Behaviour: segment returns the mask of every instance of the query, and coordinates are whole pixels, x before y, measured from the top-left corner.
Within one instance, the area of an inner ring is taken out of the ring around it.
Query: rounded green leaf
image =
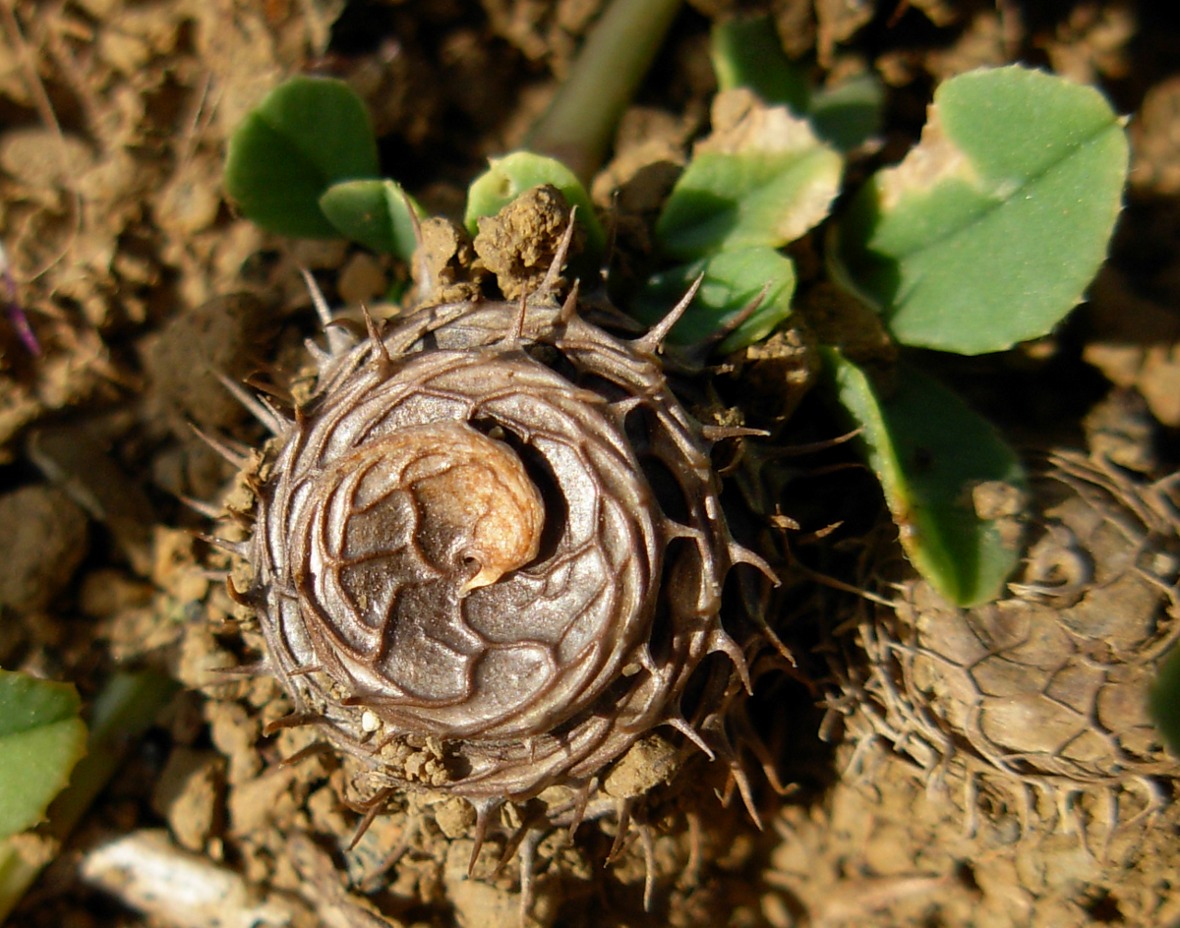
[[[503,157],[491,159],[489,170],[476,179],[469,188],[464,223],[473,236],[478,230],[478,218],[486,216],[493,216],[523,193],[538,186],[551,185],[559,190],[570,205],[577,207],[577,218],[586,231],[588,251],[595,257],[601,256],[605,247],[605,233],[597,218],[586,190],[574,174],[558,160],[529,152],[519,151]]]
[[[42,680],[18,673],[0,670],[0,838],[25,830],[42,819],[49,803],[67,784],[73,767],[85,753],[86,729],[78,717],[81,702],[73,685]]]
[[[692,159],[675,184],[656,225],[656,236],[663,253],[682,260],[700,259],[720,250],[761,246],[780,247],[796,239],[825,218],[838,189],[842,166],[841,156],[818,139],[807,121],[794,116],[783,106],[765,107],[744,90],[719,95],[714,106],[714,134],[697,146]]]
[[[883,83],[873,72],[865,72],[847,78],[840,82],[812,93],[809,117],[818,136],[842,152],[849,152],[865,144],[880,133],[884,114],[885,92]]]
[[[837,235],[835,275],[882,312],[894,337],[902,343],[971,354],[1000,350],[1049,332],[1080,300],[1102,261],[1118,214],[1129,161],[1123,122],[1097,91],[1048,74],[1015,66],[972,72],[950,79],[937,89],[921,142],[897,167],[878,173],[858,194]]]
[[[401,186],[391,179],[368,179],[342,182],[332,185],[319,200],[320,209],[340,234],[377,252],[393,254],[407,262],[411,259],[416,246],[415,225],[411,210],[419,217],[425,216],[424,211],[408,197]]]
[[[693,301],[668,336],[672,342],[683,344],[700,343],[724,328],[735,316],[760,299],[757,309],[720,343],[719,349],[724,352],[737,350],[765,338],[790,314],[795,278],[793,262],[773,249],[764,247],[720,252],[709,258],[678,266],[650,278],[635,299],[631,313],[642,321],[653,325],[666,315],[686,293],[698,277],[703,277],[702,284]]]
[[[788,59],[771,16],[764,14],[723,20],[713,27],[710,39],[710,53],[719,88],[723,91],[746,86],[767,103],[784,105],[797,115],[805,115],[809,110],[810,84],[806,70]]]
[[[984,509],[985,499],[1022,500],[1027,492],[1027,479],[1015,453],[991,426],[956,395],[929,377],[907,367],[898,370],[897,390],[881,397],[863,371],[834,349],[826,348],[822,352],[838,398],[860,429],[869,464],[880,480],[904,550],[916,569],[945,597],[964,608],[998,598],[1019,557],[1017,513],[1005,510],[994,515]]]
[[[1160,731],[1168,748],[1174,756],[1180,758],[1180,648],[1174,648],[1164,660],[1159,669],[1149,695],[1149,709],[1156,726]]]
[[[340,181],[378,177],[379,169],[376,142],[364,103],[345,82],[334,79],[302,76],[291,79],[272,91],[245,119],[229,139],[224,180],[227,193],[245,216],[269,231],[297,237],[339,238],[338,230],[321,212],[319,200],[329,186]]]

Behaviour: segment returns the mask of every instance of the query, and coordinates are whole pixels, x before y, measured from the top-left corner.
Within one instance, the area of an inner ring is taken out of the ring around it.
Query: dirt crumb
[[[247,835],[258,832],[264,832],[273,826],[289,821],[300,807],[299,799],[292,788],[297,777],[294,771],[289,768],[272,768],[256,778],[236,783],[229,802],[229,815],[231,831],[237,835]]]
[[[1088,445],[1097,457],[1103,457],[1125,469],[1149,476],[1159,470],[1161,464],[1157,442],[1158,425],[1152,416],[1143,397],[1134,390],[1115,388],[1088,412],[1082,422]]]
[[[63,591],[86,554],[88,545],[88,521],[84,512],[62,490],[42,485],[30,485],[0,496],[0,525],[6,527],[0,535],[0,561],[4,566],[0,574],[0,605],[24,612],[43,610]]]
[[[479,298],[481,274],[472,271],[474,252],[470,236],[460,224],[442,217],[431,217],[421,222],[421,244],[415,255],[415,272],[417,276],[418,300],[427,303],[447,303]]]
[[[669,781],[679,768],[677,747],[657,733],[637,741],[614,765],[604,778],[603,790],[612,797],[624,799],[644,795],[659,784]]]
[[[84,614],[97,618],[108,618],[131,609],[140,609],[150,604],[152,593],[151,585],[129,575],[125,570],[108,569],[90,571],[83,579],[79,594],[79,606]]]
[[[245,409],[218,378],[225,377],[238,382],[260,364],[268,330],[267,307],[258,297],[244,293],[219,297],[191,309],[182,309],[156,334],[144,340],[142,350],[143,362],[154,388],[150,394],[160,414],[179,435],[191,435],[190,422],[211,429],[228,429],[245,418]]]
[[[257,718],[250,715],[244,707],[234,702],[211,701],[205,705],[213,742],[219,751],[229,759],[229,779],[232,784],[256,778],[262,768],[262,760],[255,748],[261,727]]]
[[[340,298],[346,304],[371,306],[375,302],[382,299],[388,287],[388,276],[379,259],[367,252],[357,252],[351,256],[340,272],[337,287]]]
[[[527,912],[522,911],[520,894],[513,887],[494,885],[467,877],[468,865],[473,844],[468,839],[452,842],[447,854],[444,877],[448,897],[454,906],[456,923],[460,928],[547,928],[555,923],[557,900],[545,893],[537,894]]]
[[[1174,195],[1180,192],[1180,77],[1173,77],[1154,86],[1145,97],[1139,116],[1130,124],[1134,156],[1130,180],[1136,187],[1155,190],[1158,195]]]
[[[543,185],[523,194],[493,217],[481,217],[474,247],[483,265],[494,275],[505,298],[514,299],[537,290],[554,259],[561,239],[570,222],[570,207],[558,189],[550,185]],[[571,256],[578,254],[582,235],[576,233],[570,251]]]
[[[214,751],[177,747],[172,751],[152,795],[152,806],[166,818],[173,835],[180,846],[190,851],[203,851],[219,825],[222,784],[224,780],[225,759]]]

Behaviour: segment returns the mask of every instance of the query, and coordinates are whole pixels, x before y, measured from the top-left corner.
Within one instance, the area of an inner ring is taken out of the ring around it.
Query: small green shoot
[[[290,79],[268,94],[235,131],[229,141],[224,179],[227,193],[244,215],[266,230],[293,237],[338,238],[342,232],[320,209],[320,198],[333,183],[380,177],[376,144],[365,104],[342,80],[301,76]]]
[[[414,216],[421,218],[426,214],[404,191],[402,187],[391,179],[364,179],[333,184],[319,197],[318,204],[324,215],[340,233],[376,252],[393,254],[403,261],[410,262],[416,245]]]
[[[72,769],[85,753],[86,729],[79,717],[80,701],[74,685],[43,680],[12,671],[0,670],[0,839],[30,828],[44,818],[48,803],[68,784]]]

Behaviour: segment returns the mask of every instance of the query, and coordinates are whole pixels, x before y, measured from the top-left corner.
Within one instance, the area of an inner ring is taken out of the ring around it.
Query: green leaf
[[[804,116],[810,108],[810,83],[805,69],[787,59],[772,18],[767,15],[734,18],[719,23],[712,29],[710,51],[713,66],[721,92],[745,86],[767,103],[786,105],[795,115]]]
[[[301,76],[287,81],[267,95],[234,132],[229,141],[225,172],[226,191],[242,213],[260,226],[278,234],[312,238],[339,238],[339,232],[320,210],[319,199],[332,184],[347,180],[378,177],[379,169],[376,142],[364,103],[345,82],[333,79]]]
[[[1164,738],[1165,744],[1173,755],[1180,759],[1180,648],[1173,648],[1161,664],[1149,695],[1149,709],[1154,721]]]
[[[971,72],[946,81],[936,92],[921,142],[897,167],[879,173],[859,192],[838,231],[834,275],[881,311],[894,337],[902,343],[972,354],[1005,349],[1017,342],[1047,334],[1080,300],[1103,259],[1118,212],[1129,159],[1123,123],[1097,91],[1039,71],[1008,67]]]
[[[478,230],[478,218],[485,216],[493,216],[523,193],[538,186],[551,185],[557,188],[571,205],[577,207],[577,218],[587,233],[587,250],[596,258],[604,254],[606,235],[598,220],[586,190],[574,174],[560,162],[555,159],[519,150],[501,158],[491,159],[489,170],[476,179],[469,188],[464,223],[473,236]]]
[[[73,685],[42,680],[0,669],[0,838],[25,830],[42,819],[49,803],[67,784],[73,767],[85,753],[86,728],[78,717],[80,701]]]
[[[669,340],[683,344],[698,343],[710,337],[761,295],[762,299],[757,310],[720,343],[720,351],[734,351],[767,337],[791,312],[791,299],[795,284],[794,266],[790,260],[771,248],[760,247],[718,253],[709,258],[678,266],[650,278],[634,300],[632,313],[642,321],[654,325],[682,298],[697,278],[703,275],[702,285],[694,300],[671,331]]]
[[[964,607],[996,599],[1017,562],[1020,552],[1015,512],[1004,510],[994,517],[980,510],[987,499],[1021,500],[1028,491],[1025,475],[1016,455],[991,426],[956,395],[916,369],[899,368],[896,391],[882,397],[863,371],[832,348],[823,348],[823,355],[839,400],[859,427],[870,465],[879,478],[905,552],[918,571],[948,599]]]
[[[90,805],[118,770],[131,745],[149,726],[178,688],[178,683],[152,670],[132,673],[120,672],[106,682],[93,703],[87,752],[74,769],[68,787],[52,802],[51,817],[43,833],[63,842]],[[40,858],[22,854],[14,839],[0,840],[0,925],[18,903],[23,895],[36,879],[44,863]]]
[[[320,198],[319,205],[325,216],[341,234],[377,252],[393,254],[407,262],[411,260],[416,245],[415,226],[411,210],[420,218],[425,215],[424,211],[406,195],[402,187],[391,179],[364,179],[333,184]]]
[[[677,181],[656,224],[656,238],[665,254],[684,261],[702,258],[718,250],[760,246],[779,247],[793,241],[824,219],[837,192],[843,162],[839,154],[818,140],[807,121],[794,116],[783,106],[767,107],[746,91],[738,90],[717,96],[713,112],[714,133],[697,145],[691,161]]]
[[[786,56],[772,17],[761,15],[728,20],[715,26],[711,35],[711,58],[721,92],[744,86],[766,103],[784,105],[796,116],[809,118],[818,137],[844,153],[857,148],[880,131],[885,93],[879,78],[868,72],[845,79],[830,87],[813,91],[807,70]]]
[[[817,135],[840,151],[849,152],[869,141],[881,131],[884,105],[884,88],[879,78],[870,71],[847,78],[836,84],[814,92],[811,99],[810,118]]]

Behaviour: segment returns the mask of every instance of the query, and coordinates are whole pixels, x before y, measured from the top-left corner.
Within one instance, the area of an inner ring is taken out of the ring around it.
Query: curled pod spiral
[[[1148,714],[1147,694],[1162,657],[1180,640],[1180,608],[1175,587],[1180,575],[1180,513],[1172,486],[1139,482],[1101,458],[1060,451],[1051,455],[1036,482],[1035,517],[1023,576],[1011,583],[1008,598],[967,610],[952,607],[922,580],[903,583],[893,609],[884,608],[857,627],[857,645],[869,658],[862,671],[853,659],[839,664],[844,694],[839,704],[852,711],[853,736],[884,738],[935,778],[952,771],[965,777],[969,792],[983,784],[1010,798],[1030,791],[1051,797],[1050,809],[1078,811],[1071,798],[1086,795],[1103,796],[1106,819],[1094,823],[1107,834],[1134,815],[1162,805],[1161,782],[1180,776],[1180,767],[1166,751]],[[1075,825],[1055,813],[1056,825],[1067,830]]]
[[[525,800],[556,784],[582,792],[581,809],[612,763],[654,728],[676,729],[706,752],[732,756],[717,714],[747,679],[743,647],[721,624],[722,589],[732,567],[761,560],[731,539],[704,431],[671,391],[657,355],[664,328],[627,341],[583,318],[576,290],[559,306],[547,285],[520,302],[460,301],[419,309],[363,336],[329,328],[327,349],[314,348],[317,374],[313,393],[288,417],[253,402],[275,435],[254,475],[256,529],[240,549],[252,566],[253,584],[240,595],[255,608],[266,643],[266,662],[296,706],[289,722],[317,725],[332,744],[362,761],[370,791],[426,787],[469,799],[482,815],[507,800]]]

